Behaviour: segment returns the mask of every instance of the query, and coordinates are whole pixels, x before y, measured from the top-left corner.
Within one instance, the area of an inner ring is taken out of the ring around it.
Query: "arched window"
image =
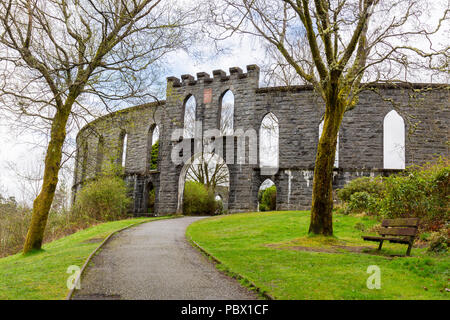
[[[261,123],[260,130],[259,142],[260,166],[262,174],[272,174],[276,173],[278,167],[279,159],[279,125],[278,118],[272,113],[268,113],[263,119]],[[274,169],[276,169],[274,173]]]
[[[88,155],[88,146],[87,142],[83,142],[82,147],[82,153],[81,172],[81,181],[84,181],[86,177],[87,173]]]
[[[122,167],[125,167],[126,162],[127,148],[127,144],[128,136],[124,131],[122,134],[122,146],[121,163]]]
[[[159,129],[158,125],[152,125],[149,130],[148,137],[148,161],[150,170],[157,170],[157,166],[159,153]]]
[[[100,173],[102,168],[102,164],[104,155],[104,140],[102,136],[100,136],[98,140],[97,150],[96,165],[96,173]]]
[[[196,110],[196,102],[195,98],[192,94],[186,101],[185,103],[184,110],[184,132],[183,137],[186,138],[193,138],[195,133]]]
[[[383,126],[383,164],[385,169],[405,169],[405,125],[403,119],[394,109],[385,116]]]
[[[220,119],[219,130],[222,135],[232,135],[234,127],[234,95],[231,90],[227,90],[222,97],[220,103]]]
[[[338,168],[339,166],[339,133],[338,131],[337,140],[336,149],[335,154],[334,167]],[[324,121],[323,119],[319,126],[319,140],[321,136],[323,131]]]

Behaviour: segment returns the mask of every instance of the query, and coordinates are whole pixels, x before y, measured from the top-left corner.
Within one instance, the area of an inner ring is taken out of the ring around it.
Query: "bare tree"
[[[191,34],[187,28],[195,19],[195,8],[188,8],[184,3],[182,12],[174,1],[165,0],[106,0],[102,1],[84,0],[5,0],[0,3],[0,100],[2,108],[12,112],[20,119],[27,117],[38,123],[48,134],[48,140],[42,186],[39,194],[34,201],[32,218],[24,248],[25,253],[33,249],[40,249],[49,211],[53,200],[58,181],[58,174],[63,156],[62,151],[70,124],[79,121],[79,116],[96,116],[100,105],[107,107],[127,101],[141,100],[147,101],[155,96],[148,90],[159,70],[161,58],[169,52],[185,46]]]
[[[194,160],[190,166],[186,174],[186,180],[196,181],[205,185],[208,189],[215,190],[217,186],[229,186],[229,172],[226,163],[218,156],[211,153],[205,153],[203,152],[200,157]]]
[[[288,86],[294,82],[311,84],[324,103],[325,107],[323,132],[319,140],[315,162],[310,231],[316,234],[332,235],[332,172],[339,128],[345,113],[357,105],[361,91],[373,86],[373,82],[409,82],[425,76],[434,81],[443,79],[442,74],[448,79],[449,46],[448,41],[449,2],[410,0],[386,1],[372,0],[221,0],[210,4],[210,17],[216,28],[210,28],[213,39],[222,40],[236,33],[252,35],[261,39],[277,57],[271,69],[278,68],[289,75],[281,77]],[[296,81],[291,78],[294,70],[296,75]]]

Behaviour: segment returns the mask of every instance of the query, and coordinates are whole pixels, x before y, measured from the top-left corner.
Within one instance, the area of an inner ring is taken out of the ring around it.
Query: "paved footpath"
[[[113,236],[97,255],[92,259],[81,280],[81,289],[75,292],[73,299],[191,299],[195,300],[214,299],[226,300],[231,299],[258,299],[257,295],[242,286],[235,280],[228,277],[216,269],[213,263],[189,244],[185,237],[186,227],[202,217],[185,217],[180,218],[155,221],[143,224],[123,231]]]

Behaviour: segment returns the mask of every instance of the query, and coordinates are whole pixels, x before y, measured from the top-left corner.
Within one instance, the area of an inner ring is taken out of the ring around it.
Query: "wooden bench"
[[[381,250],[384,241],[388,241],[394,243],[408,244],[408,248],[406,254],[408,256],[410,256],[411,249],[416,235],[418,231],[418,226],[419,218],[405,218],[401,219],[386,219],[382,221],[382,228],[378,233],[382,236],[362,236],[363,239],[367,241],[372,241],[379,242],[378,250]]]

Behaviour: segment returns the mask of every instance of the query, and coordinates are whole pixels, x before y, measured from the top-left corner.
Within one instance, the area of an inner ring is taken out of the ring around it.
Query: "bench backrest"
[[[399,219],[386,219],[382,221],[382,227],[378,234],[382,235],[397,236],[401,236],[405,237],[406,236],[413,237],[417,234],[418,230],[418,226],[419,218],[401,218]]]

